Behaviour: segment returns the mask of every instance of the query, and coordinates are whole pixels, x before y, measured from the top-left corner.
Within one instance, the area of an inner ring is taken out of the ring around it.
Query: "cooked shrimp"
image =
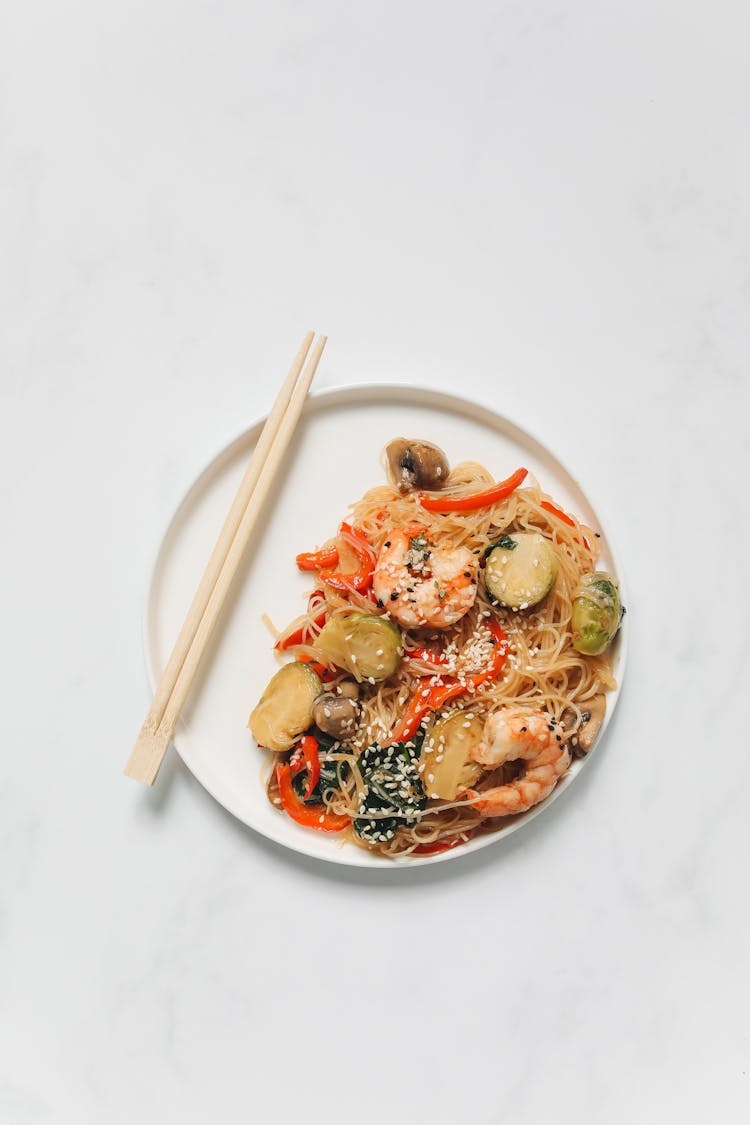
[[[476,598],[478,559],[469,549],[455,545],[449,540],[435,542],[427,536],[425,525],[412,523],[393,532],[381,551],[374,571],[373,588],[375,595],[388,609],[393,617],[406,627],[428,626],[442,628],[454,624],[470,610]]]
[[[508,707],[488,715],[482,740],[470,751],[470,756],[484,767],[495,768],[507,762],[523,760],[529,763],[523,776],[509,783],[480,793],[469,789],[467,793],[477,811],[488,817],[506,816],[524,812],[548,796],[570,764],[570,754],[556,724],[541,710],[529,711],[519,707]]]

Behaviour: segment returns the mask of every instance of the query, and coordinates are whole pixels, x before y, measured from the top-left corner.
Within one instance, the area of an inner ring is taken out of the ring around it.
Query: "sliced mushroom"
[[[343,680],[337,687],[337,693],[349,699],[356,700],[359,698],[359,686],[357,682],[352,680]]]
[[[606,710],[606,702],[604,693],[599,693],[586,705],[586,709],[582,711],[580,719],[572,709],[566,709],[561,718],[561,723],[567,730],[572,732],[571,749],[573,756],[579,758],[585,756],[591,748],[601,728]]]
[[[604,693],[598,693],[587,706],[587,710],[583,712],[581,725],[578,731],[578,745],[585,753],[590,750],[602,725],[606,709],[606,703]]]
[[[442,450],[431,442],[398,438],[390,442],[386,449],[389,472],[393,485],[403,493],[415,488],[424,488],[430,490],[440,490],[447,480],[450,471],[447,459]]]
[[[312,714],[313,721],[320,730],[338,740],[343,741],[353,736],[357,729],[359,710],[356,701],[344,695],[338,695],[331,692],[327,692],[318,696],[313,705]]]

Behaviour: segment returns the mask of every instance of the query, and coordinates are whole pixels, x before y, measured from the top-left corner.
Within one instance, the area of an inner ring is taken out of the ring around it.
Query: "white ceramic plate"
[[[296,571],[294,555],[321,542],[338,526],[350,503],[384,478],[379,455],[391,437],[402,435],[430,438],[445,450],[451,463],[472,458],[484,464],[500,479],[522,464],[538,477],[544,490],[602,534],[601,566],[623,576],[604,527],[579,485],[545,447],[518,427],[487,408],[450,395],[407,386],[362,386],[319,393],[309,399],[282,478],[275,488],[201,674],[175,733],[176,748],[194,775],[223,806],[251,828],[292,849],[330,862],[369,867],[413,866],[444,861],[496,843],[550,805],[584,768],[588,758],[576,761],[546,801],[491,833],[438,856],[390,861],[329,835],[302,828],[269,805],[264,790],[265,753],[255,746],[245,725],[248,715],[277,666],[272,639],[260,618],[264,612],[281,628],[303,611],[310,578]],[[145,637],[147,665],[152,686],[163,668],[263,423],[258,423],[224,449],[191,486],[168,527],[155,564],[147,607]],[[621,684],[625,665],[626,623],[617,641],[615,674]],[[606,721],[611,717],[619,692],[609,693]]]

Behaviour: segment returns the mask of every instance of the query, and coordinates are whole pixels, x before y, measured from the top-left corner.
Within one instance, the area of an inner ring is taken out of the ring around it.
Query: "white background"
[[[0,801],[0,1121],[15,1123],[209,1121],[407,1123],[747,1122],[750,1111],[748,832],[750,753],[741,704],[748,672],[747,527],[750,316],[749,20],[746,3],[574,0],[448,3],[69,2],[25,2],[0,8],[0,436],[2,515],[2,785]],[[176,501],[214,451],[267,408],[302,334],[311,326],[331,336],[317,384],[404,380],[471,395],[545,437],[602,506],[624,559],[631,599],[629,674],[620,707],[596,761],[550,811],[497,848],[409,875],[337,869],[282,851],[229,818],[171,754],[154,792],[140,789],[120,772],[147,705],[139,622],[151,559]]]

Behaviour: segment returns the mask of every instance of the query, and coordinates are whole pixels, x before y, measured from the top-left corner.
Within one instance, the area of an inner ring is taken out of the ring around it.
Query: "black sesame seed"
[[[387,541],[383,544],[385,548],[389,548],[391,545],[391,541]]]
[[[393,601],[397,600],[398,596],[399,596],[398,592],[395,592],[390,595],[390,600]]]

